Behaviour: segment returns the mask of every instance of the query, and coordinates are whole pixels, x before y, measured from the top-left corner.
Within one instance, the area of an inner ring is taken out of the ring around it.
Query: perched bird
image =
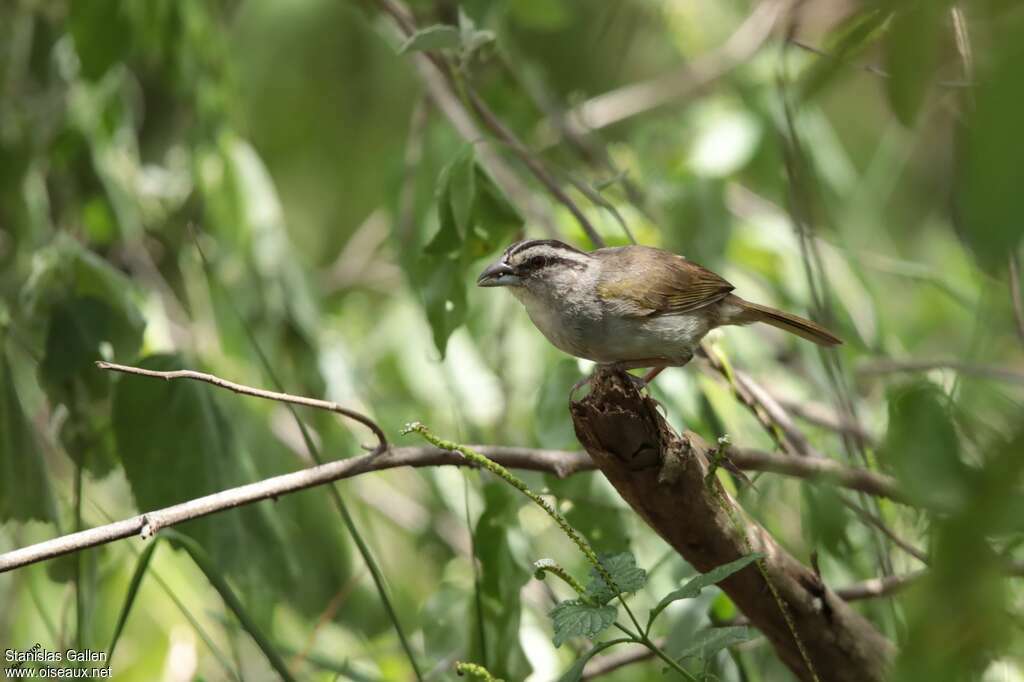
[[[530,319],[552,344],[568,354],[621,369],[656,368],[652,375],[664,367],[686,365],[703,337],[712,329],[724,325],[745,325],[760,321],[826,347],[842,343],[836,336],[812,321],[770,307],[752,303],[732,294],[734,287],[719,275],[681,256],[660,249],[635,245],[584,252],[558,240],[526,240],[510,245],[499,260],[486,268],[476,281],[480,287],[507,287],[525,307]]]

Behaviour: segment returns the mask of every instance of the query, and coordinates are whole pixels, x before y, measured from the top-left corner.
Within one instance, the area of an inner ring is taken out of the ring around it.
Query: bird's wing
[[[645,253],[631,251],[640,247],[619,250],[614,258],[622,260],[605,268],[598,282],[598,290],[604,300],[615,306],[620,314],[639,317],[688,313],[724,299],[734,288],[728,281],[704,267],[675,254],[655,249],[644,249]]]

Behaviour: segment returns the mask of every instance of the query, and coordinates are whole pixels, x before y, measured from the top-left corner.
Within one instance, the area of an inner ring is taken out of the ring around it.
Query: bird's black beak
[[[513,268],[503,262],[499,261],[488,266],[479,276],[477,280],[477,285],[481,287],[489,287],[512,286],[518,285],[520,281]]]

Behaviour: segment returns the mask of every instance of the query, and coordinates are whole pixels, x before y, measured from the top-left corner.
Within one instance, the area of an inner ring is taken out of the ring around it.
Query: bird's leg
[[[652,368],[643,376],[642,380],[645,386],[651,382],[663,371],[668,367],[664,365],[656,366]]]
[[[583,387],[592,381],[593,377],[593,373],[592,373],[582,378],[573,385],[570,391],[569,397],[570,407],[575,399],[574,397],[576,392]]]

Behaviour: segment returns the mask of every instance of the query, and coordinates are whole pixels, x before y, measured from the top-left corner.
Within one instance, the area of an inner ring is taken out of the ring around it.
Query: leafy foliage
[[[0,520],[53,520],[53,501],[40,451],[35,441],[35,436],[26,417],[16,389],[9,359],[4,348],[0,344],[0,473]]]
[[[580,599],[561,601],[550,613],[554,627],[554,643],[557,648],[570,638],[579,636],[593,638],[600,634],[614,622],[617,611],[616,606],[593,604]]]
[[[669,605],[675,601],[697,597],[705,588],[718,583],[743,569],[752,563],[764,557],[761,553],[753,553],[699,575],[689,581],[681,588],[671,592],[664,597],[660,601],[650,613],[649,622],[653,622]]]
[[[484,489],[486,507],[475,528],[476,552],[481,562],[480,595],[482,609],[484,642],[479,640],[477,630],[472,627],[474,660],[482,661],[494,675],[508,679],[523,679],[529,675],[530,667],[519,641],[520,620],[521,616],[519,594],[531,575],[522,565],[512,550],[509,527],[513,526],[519,498],[507,487],[499,483],[488,483]],[[475,615],[467,614],[466,623],[475,623]]]
[[[618,593],[627,594],[642,590],[647,581],[646,571],[636,566],[636,559],[629,551],[616,554],[599,557],[600,563],[606,570],[614,582],[614,588],[608,584],[602,575],[597,570],[595,566],[590,568],[590,578],[586,588],[585,598],[600,604],[608,604]]]
[[[404,2],[419,30],[402,40],[374,3],[50,0],[0,5],[0,551],[309,465],[309,449],[292,415],[273,404],[218,394],[211,386],[116,376],[94,368],[98,358],[158,368],[202,368],[237,381],[330,399],[373,415],[397,447],[399,424],[420,419],[467,442],[576,450],[564,394],[583,374],[580,364],[551,348],[505,291],[475,289],[472,278],[512,240],[524,236],[588,243],[577,223],[465,98],[472,89],[613,246],[630,239],[680,252],[729,278],[743,297],[826,319],[845,344],[830,355],[767,330],[730,328],[708,339],[777,398],[815,452],[890,474],[921,508],[867,501],[863,506],[930,559],[926,568],[848,510],[831,488],[765,473],[736,499],[798,557],[818,552],[823,581],[835,586],[926,569],[912,589],[857,606],[901,651],[892,675],[899,680],[985,679],[1024,671],[1018,626],[1022,586],[1004,573],[1024,560],[1020,458],[1022,349],[1008,263],[1021,257],[1020,179],[1024,14],[1009,0],[876,2],[794,9],[775,24],[801,27],[790,43],[779,30],[751,43],[755,4],[472,0],[454,3]],[[416,676],[394,624],[408,629],[413,659],[442,677],[462,654],[507,679],[579,679],[587,662],[623,640],[600,641],[580,655],[536,636],[549,605],[527,585],[530,560],[557,555],[572,576],[591,568],[554,529],[498,487],[468,485],[476,568],[469,562],[462,476],[431,469],[374,474],[184,525],[178,549],[138,561],[128,540],[24,570],[1,587],[13,606],[0,621],[0,642],[117,644],[113,667],[126,680],[150,680],[165,668],[166,646],[194,642],[197,679],[235,675],[228,651],[240,652],[246,677],[282,676],[270,659],[301,680],[331,672],[366,681]],[[716,571],[680,586],[692,570],[645,526],[597,473],[559,479],[530,473],[526,479],[600,553],[620,590],[644,589],[628,603],[653,609],[649,634],[672,660],[713,679],[784,679],[789,674],[767,645],[713,655],[754,632],[710,626],[740,615],[724,593],[709,593]],[[661,375],[653,389],[669,421],[712,439],[727,432],[739,448],[771,448],[774,441],[726,385],[696,365]],[[592,572],[575,604],[561,606],[561,637],[606,637],[617,608],[608,585]],[[325,458],[357,455],[365,432],[328,415],[296,412]],[[387,610],[340,518],[338,494],[380,565],[394,608]],[[415,64],[425,50],[450,62],[449,100],[435,101]],[[661,681],[663,661],[632,664],[608,680]],[[712,64],[713,87],[678,68]],[[460,108],[482,133],[474,138],[449,118]],[[857,427],[858,437],[823,426],[822,415]],[[685,96],[659,86],[667,73]],[[192,543],[212,579],[183,547]],[[735,45],[757,52],[735,61]]]

